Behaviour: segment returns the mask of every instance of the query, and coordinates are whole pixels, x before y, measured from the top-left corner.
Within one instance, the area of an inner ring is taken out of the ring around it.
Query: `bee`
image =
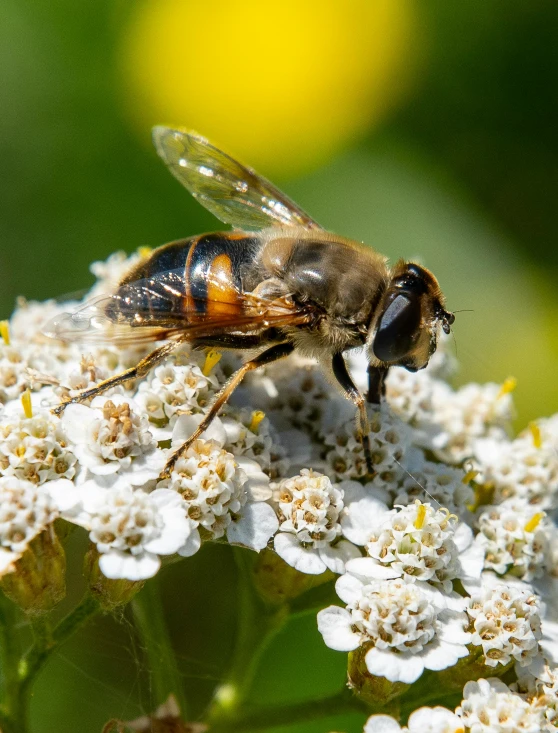
[[[202,205],[233,230],[193,236],[160,246],[130,271],[112,294],[85,304],[78,311],[57,317],[46,332],[56,339],[90,342],[111,340],[121,345],[163,341],[134,367],[81,392],[54,408],[59,416],[69,404],[82,402],[126,381],[143,376],[186,341],[194,348],[212,347],[256,353],[235,372],[217,394],[206,415],[190,438],[170,456],[162,475],[168,477],[179,457],[201,436],[248,372],[298,352],[315,358],[330,372],[346,397],[357,407],[359,430],[369,472],[373,474],[365,397],[358,391],[347,369],[343,353],[360,346],[366,350],[369,380],[367,402],[380,403],[385,377],[392,365],[414,371],[424,368],[436,349],[440,330],[449,333],[455,315],[445,309],[445,300],[435,276],[423,266],[401,260],[390,268],[385,257],[367,246],[328,232],[272,184],[192,132],[158,126],[152,131],[156,150],[175,176]]]

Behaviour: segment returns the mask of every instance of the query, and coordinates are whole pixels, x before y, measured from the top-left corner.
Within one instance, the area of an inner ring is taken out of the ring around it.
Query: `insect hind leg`
[[[168,357],[170,353],[182,342],[178,341],[174,341],[157,348],[141,360],[136,366],[103,381],[91,388],[81,391],[73,397],[61,403],[51,411],[60,417],[68,405],[72,404],[81,403],[100,395],[112,388],[132,379],[144,376],[159,363]]]
[[[248,372],[287,356],[293,352],[294,346],[289,343],[279,343],[266,350],[253,359],[245,363],[234,373],[217,394],[207,414],[191,436],[170,456],[161,475],[161,478],[169,478],[175,465],[180,458],[188,449],[206,430]]]

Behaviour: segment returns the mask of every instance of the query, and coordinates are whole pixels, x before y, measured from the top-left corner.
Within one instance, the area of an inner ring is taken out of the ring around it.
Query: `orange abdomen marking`
[[[242,309],[238,291],[234,283],[231,257],[227,254],[220,254],[214,258],[207,274],[207,298],[206,313],[211,316],[222,315],[232,316],[240,313]]]
[[[241,273],[244,267],[252,261],[254,248],[258,239],[235,232],[231,233],[216,233],[203,235],[193,243],[186,260],[184,273],[185,285],[184,312],[190,317],[233,317],[242,313],[242,286]]]

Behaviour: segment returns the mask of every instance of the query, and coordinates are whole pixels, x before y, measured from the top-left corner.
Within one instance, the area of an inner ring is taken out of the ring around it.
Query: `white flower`
[[[160,555],[174,554],[184,545],[195,530],[194,523],[187,519],[183,500],[176,492],[165,489],[158,489],[148,494],[129,485],[103,489],[92,479],[77,487],[67,480],[60,480],[49,488],[64,519],[89,529],[89,536],[101,555],[99,565],[103,573],[111,579],[143,580],[156,574],[160,566]]]
[[[510,431],[513,408],[510,392],[513,387],[512,383],[479,385],[469,384],[456,391],[440,380],[433,378],[428,371],[411,374],[399,369],[391,369],[386,381],[386,398],[394,412],[413,427],[415,444],[434,452],[439,459],[451,464],[459,464],[473,455],[475,441],[480,438],[493,436],[499,440],[504,439]]]
[[[221,421],[226,435],[224,447],[236,456],[241,456],[258,462],[263,471],[273,479],[277,479],[285,475],[290,463],[286,456],[286,452],[280,441],[280,437],[273,428],[269,420],[262,412],[244,408],[239,409],[228,407]]]
[[[327,569],[343,574],[346,560],[360,556],[358,549],[351,543],[341,538],[342,531],[339,519],[343,506],[343,490],[332,485],[327,477],[304,468],[300,475],[282,481],[276,491],[280,524],[274,540],[275,550],[283,560],[301,572],[311,574],[321,574]]]
[[[554,731],[558,724],[558,668],[539,658],[529,667],[516,667],[517,682],[510,686],[512,690],[521,694],[535,706],[540,707],[544,712],[546,719]]]
[[[25,389],[28,382],[28,378],[25,372],[26,364],[21,349],[17,348],[13,345],[8,345],[0,340],[0,404],[5,404],[10,401],[18,398]]]
[[[436,405],[450,401],[453,393],[449,385],[433,378],[428,369],[413,373],[403,369],[391,369],[385,381],[386,389],[386,400],[395,414],[414,428],[413,438],[416,445],[427,447],[431,447],[435,438],[443,434],[444,427],[437,419]]]
[[[364,546],[368,556],[375,562],[369,565],[371,573],[375,565],[379,577],[385,577],[384,570],[389,567],[393,577],[403,577],[410,582],[423,581],[438,585],[447,593],[451,592],[453,579],[476,578],[480,577],[483,553],[473,543],[472,532],[468,526],[462,523],[457,524],[457,518],[445,509],[434,510],[430,504],[416,500],[414,504],[391,511],[376,497],[368,493],[366,489],[351,481],[351,485],[343,484],[347,495],[347,505],[342,522],[344,535],[356,543]]]
[[[396,720],[389,715],[377,714],[369,717],[363,729],[363,733],[406,733],[407,729],[404,727],[402,728]]]
[[[47,488],[13,476],[0,477],[0,576],[13,570],[15,561],[24,553],[32,539],[47,527],[58,515],[57,508]]]
[[[137,401],[143,408],[151,421],[161,428],[168,426],[167,432],[157,434],[158,439],[169,439],[178,415],[203,411],[212,400],[218,388],[218,384],[215,376],[210,374],[206,376],[199,365],[193,361],[194,356],[190,356],[192,363],[177,363],[177,357],[175,356],[153,370],[146,380],[141,382],[138,387]]]
[[[251,478],[237,463],[233,455],[222,448],[218,441],[197,439],[175,464],[170,478],[160,482],[157,486],[168,488],[179,493],[185,502],[186,515],[193,523],[195,528],[186,545],[179,550],[180,554],[187,556],[194,554],[201,544],[200,528],[209,539],[218,539],[226,535],[230,542],[246,546],[257,551],[263,549],[277,528],[278,522],[272,507],[258,498],[266,497],[265,486],[267,478],[256,465],[249,461],[243,462],[243,466],[251,472]],[[186,424],[181,417],[175,427],[174,435],[180,435]],[[218,434],[220,428],[218,424],[213,426],[213,435]]]
[[[426,707],[422,707],[411,714],[408,721],[408,729],[409,733],[463,733],[462,724],[458,717],[452,711],[440,706],[432,708]]]
[[[274,396],[271,400],[270,407],[275,417],[315,437],[318,435],[328,400],[331,398],[332,390],[322,370],[317,364],[301,358],[290,359],[287,368],[283,362],[269,368],[267,373],[273,380]]]
[[[346,608],[331,606],[318,613],[318,627],[328,647],[341,651],[351,651],[361,646],[369,649],[364,657],[369,674],[385,677],[392,682],[400,681],[410,684],[418,679],[425,669],[441,670],[454,665],[460,658],[468,655],[466,645],[471,637],[463,630],[466,622],[462,600],[456,595],[446,596],[424,582],[409,583],[400,578],[388,579],[394,575],[388,567],[383,569],[385,581],[377,579],[377,568],[370,558],[361,558],[347,562],[347,572],[337,580],[336,590],[341,599],[348,604]]]
[[[115,395],[111,397],[99,396],[93,400],[90,407],[79,404],[72,404],[67,407],[62,418],[62,425],[81,467],[88,470],[81,480],[95,476],[97,481],[105,485],[100,477],[113,477],[112,486],[116,478],[122,479],[124,484],[139,486],[145,485],[149,481],[157,478],[165,463],[164,453],[158,449],[153,437],[149,431],[147,418],[139,413],[131,400],[121,395]]]
[[[89,268],[91,273],[96,277],[97,281],[87,296],[91,298],[113,292],[122,279],[131,269],[141,261],[142,256],[137,252],[129,256],[124,251],[118,251],[113,253],[104,261],[96,261],[91,264]]]
[[[513,659],[517,660],[521,666],[527,666],[540,654],[538,641],[541,637],[539,607],[536,596],[526,589],[500,583],[494,587],[485,587],[468,600],[467,612],[472,621],[473,630],[471,644],[482,647],[486,665],[495,667],[499,664],[506,665]]]
[[[459,463],[473,455],[475,442],[478,438],[494,436],[500,439],[505,438],[510,431],[513,414],[513,406],[510,393],[513,387],[506,385],[489,384],[481,385],[471,383],[456,391],[449,400],[444,397],[435,401],[435,420],[443,426],[443,432],[433,440],[432,447],[440,459],[452,463]]]
[[[410,715],[407,726],[402,728],[392,717],[385,715],[374,715],[369,717],[364,727],[363,733],[463,733],[462,722],[453,712],[439,706],[434,708],[423,707],[415,711]]]
[[[358,433],[354,406],[346,400],[338,398],[329,402],[323,421],[322,436],[326,451],[324,471],[335,480],[355,479],[363,477],[368,473],[361,440]],[[391,487],[402,473],[400,464],[410,443],[410,429],[384,405],[380,408],[369,406],[368,411],[370,430],[369,436],[372,462],[375,473],[373,484],[379,487]]]
[[[412,449],[407,452],[404,467],[408,473],[404,473],[399,479],[397,484],[391,492],[394,505],[408,505],[415,499],[434,501],[464,519],[470,522],[471,513],[468,507],[474,503],[474,492],[466,481],[466,473],[460,468],[455,468],[444,464],[426,460],[422,451],[417,449]]]
[[[544,509],[551,508],[555,503],[558,486],[558,455],[553,441],[545,440],[528,432],[513,441],[490,439],[479,440],[475,444],[475,452],[476,466],[480,471],[477,481],[486,485],[494,492],[493,504],[499,504],[511,498],[516,498],[525,503]]]
[[[76,457],[67,447],[67,438],[63,431],[59,420],[43,409],[29,418],[25,417],[20,403],[16,413],[17,417],[9,412],[0,419],[0,470],[3,476],[13,475],[36,483],[40,483],[59,478],[73,478],[76,472]]]
[[[500,680],[496,678],[490,678],[466,683],[464,690],[464,698],[456,713],[465,725],[469,733],[536,733],[541,733],[545,728],[545,721],[543,709],[533,705],[521,695],[514,693]]]
[[[246,431],[244,426],[231,418],[223,419],[215,417],[203,434],[203,440],[212,442],[226,452],[233,455],[235,462],[246,474],[247,482],[245,486],[252,500],[268,500],[271,496],[271,490],[269,486],[269,476],[264,473],[266,461],[262,467],[261,462],[244,455],[242,451],[242,434]],[[199,425],[203,418],[202,414],[182,415],[176,421],[172,434],[172,449],[176,450],[191,436]],[[239,452],[234,454],[233,447]]]
[[[526,581],[542,576],[548,564],[548,551],[550,526],[543,512],[536,512],[530,505],[512,499],[499,505],[486,508],[478,517],[477,524],[479,531],[474,542],[485,551],[484,567],[493,570],[500,575],[509,573]]]
[[[72,359],[63,368],[61,364],[56,371],[56,380],[54,392],[60,402],[74,396],[83,390],[93,387],[99,382],[107,378],[111,372],[107,369],[100,365],[98,360],[90,354],[86,355],[82,355],[77,363]],[[121,391],[118,387],[115,392]],[[111,394],[114,390],[109,390]]]
[[[393,514],[395,510],[387,508],[388,494],[371,483],[363,485],[356,481],[344,481],[338,484],[344,495],[344,506],[340,520],[343,536],[356,545],[365,546],[376,527]]]

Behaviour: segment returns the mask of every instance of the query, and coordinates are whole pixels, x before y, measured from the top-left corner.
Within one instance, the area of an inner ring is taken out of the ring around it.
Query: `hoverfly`
[[[333,375],[347,398],[358,408],[360,430],[369,471],[373,473],[368,438],[366,403],[348,373],[343,354],[351,348],[364,347],[369,363],[369,402],[380,403],[385,375],[392,365],[415,371],[425,367],[436,348],[440,329],[448,334],[455,316],[444,309],[444,298],[434,274],[417,264],[400,261],[390,268],[385,257],[368,247],[326,231],[277,188],[194,133],[158,126],[153,130],[154,147],[176,177],[200,203],[224,223],[232,225],[232,231],[203,234],[161,245],[126,275],[114,293],[56,319],[47,334],[62,340],[100,341],[110,339],[122,344],[165,341],[134,367],[72,397],[53,409],[59,415],[69,404],[85,401],[119,384],[144,375],[185,341],[195,348],[212,347],[260,352],[243,364],[223,386],[198,428],[168,461],[163,474],[168,476],[179,457],[206,429],[248,372],[287,356],[294,351],[317,358]]]

